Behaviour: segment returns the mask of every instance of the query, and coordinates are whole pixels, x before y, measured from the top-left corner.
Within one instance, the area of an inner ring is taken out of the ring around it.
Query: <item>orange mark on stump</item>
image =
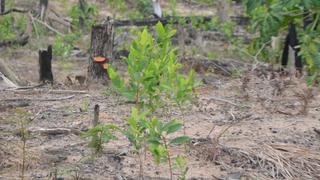
[[[105,62],[106,60],[106,58],[104,57],[94,57],[93,60],[94,58],[94,62]]]

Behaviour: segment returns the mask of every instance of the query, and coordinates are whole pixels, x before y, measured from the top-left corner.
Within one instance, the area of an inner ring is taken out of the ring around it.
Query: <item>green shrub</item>
[[[71,9],[69,13],[69,14],[72,19],[72,23],[78,28],[80,27],[80,19],[81,17],[84,21],[84,27],[89,28],[95,23],[97,15],[98,14],[97,7],[94,5],[87,3],[84,10],[80,9],[80,8],[79,4],[74,5]]]
[[[53,53],[55,56],[64,58],[68,57],[73,49],[74,49],[76,41],[80,40],[81,34],[80,32],[75,32],[77,33],[72,33],[68,34],[65,36],[57,36],[55,39],[53,46]]]
[[[4,16],[0,16],[0,39],[5,40],[9,40],[14,38],[15,37],[14,28],[13,29],[14,25],[14,17],[10,15],[6,15]]]

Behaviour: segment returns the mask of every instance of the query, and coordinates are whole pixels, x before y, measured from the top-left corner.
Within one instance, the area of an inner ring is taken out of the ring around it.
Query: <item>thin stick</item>
[[[1,101],[9,102],[14,101],[58,101],[71,99],[75,97],[75,95],[70,95],[72,96],[69,96],[58,98],[42,99],[38,98],[20,98],[6,99],[0,100]]]
[[[34,29],[38,39],[39,39],[39,34],[36,26],[33,18],[31,13],[30,12],[28,13],[30,20],[31,18],[32,25]],[[32,31],[32,30],[31,29],[31,31]]]
[[[32,91],[41,92],[57,94],[66,94],[70,93],[71,94],[88,94],[88,92],[86,91],[70,90],[51,90],[47,91],[46,89],[39,89],[25,88],[19,89],[19,87],[17,88],[5,89],[5,91],[23,92],[27,92],[31,90]]]
[[[13,8],[11,9],[10,9],[2,13],[0,13],[0,15],[6,15],[13,12],[22,13],[27,13],[28,11],[28,10]]]
[[[237,107],[242,107],[240,106],[245,107],[250,107],[245,105],[241,105],[231,102],[231,101],[216,97],[211,97],[210,99],[206,99],[209,101],[214,100],[215,101],[219,101],[227,103]]]
[[[164,145],[167,151],[167,155],[169,168],[170,172],[170,180],[173,180],[173,176],[172,167],[171,158],[167,143],[166,139],[167,138],[163,137]]]
[[[216,126],[214,124],[213,126],[209,132],[207,136],[207,138],[209,138],[211,134],[214,130]]]
[[[61,36],[65,36],[66,35],[62,33],[52,27],[46,23],[40,20],[35,18],[32,16],[31,17],[32,19],[47,27],[47,28]]]

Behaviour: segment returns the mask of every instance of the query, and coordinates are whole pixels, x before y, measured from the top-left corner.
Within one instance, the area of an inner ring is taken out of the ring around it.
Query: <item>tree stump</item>
[[[103,63],[110,63],[110,60],[113,59],[113,52],[114,30],[114,26],[112,21],[108,21],[108,22],[102,25],[92,27],[91,41],[90,54],[88,65],[88,80],[102,80],[105,82],[109,79],[108,76],[107,70],[105,68],[104,64],[100,62],[95,62],[95,58],[100,57],[105,58],[106,61]]]
[[[39,72],[40,76],[39,80],[44,83],[51,82],[49,83],[53,84],[53,80],[52,67],[51,63],[52,59],[52,47],[53,46],[49,45],[47,50],[39,50],[39,64],[40,70]]]

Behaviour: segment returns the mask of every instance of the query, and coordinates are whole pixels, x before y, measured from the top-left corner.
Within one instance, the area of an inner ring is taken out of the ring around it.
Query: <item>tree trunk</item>
[[[79,0],[79,6],[80,10],[84,13],[86,9],[86,7],[87,5],[85,0]],[[79,24],[80,28],[82,28],[83,29],[85,24],[85,20],[82,15],[81,17],[80,15],[79,20]]]
[[[227,0],[218,0],[217,4],[217,8],[218,12],[217,13],[219,22],[222,23],[226,22],[231,18],[229,18],[230,2]]]
[[[43,21],[45,17],[47,8],[48,8],[48,1],[50,0],[40,0],[40,19]]]
[[[114,30],[114,26],[112,22],[113,21],[108,21],[107,23],[102,26],[96,26],[92,27],[91,42],[90,55],[88,65],[89,63],[88,70],[88,80],[99,79],[104,81],[108,80],[108,77],[107,70],[103,68],[102,63],[96,62],[94,62],[94,58],[97,57],[102,57],[106,58],[106,63],[110,63],[110,60],[113,59],[113,52]]]
[[[53,46],[49,45],[47,50],[39,50],[39,60],[40,72],[39,70],[40,77],[40,81],[44,83],[49,82],[52,84],[53,84],[53,80],[52,67],[51,63],[52,59],[52,47]]]
[[[5,0],[0,0],[0,14],[4,13],[5,11]]]

